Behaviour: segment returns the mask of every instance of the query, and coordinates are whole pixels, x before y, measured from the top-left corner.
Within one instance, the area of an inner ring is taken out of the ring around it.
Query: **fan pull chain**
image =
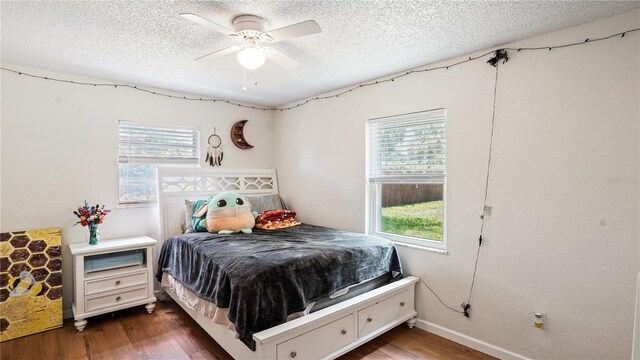
[[[242,91],[245,92],[247,91],[246,82],[246,68],[243,67],[243,82]]]

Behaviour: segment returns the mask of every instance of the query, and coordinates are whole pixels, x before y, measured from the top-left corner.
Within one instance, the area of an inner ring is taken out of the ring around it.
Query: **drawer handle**
[[[403,301],[404,302],[400,302],[400,306],[403,307],[405,306],[405,302]]]
[[[344,335],[346,335],[347,332],[344,328],[342,331],[341,329],[341,334]]]
[[[121,300],[121,297],[119,296],[114,300],[117,302]]]
[[[116,287],[118,285],[120,285],[121,281],[119,280],[115,282]]]
[[[366,320],[368,321],[366,322],[372,322],[372,318],[370,317],[369,316]]]
[[[293,350],[290,354],[291,359],[292,358],[295,358],[297,355],[298,354],[294,351]]]

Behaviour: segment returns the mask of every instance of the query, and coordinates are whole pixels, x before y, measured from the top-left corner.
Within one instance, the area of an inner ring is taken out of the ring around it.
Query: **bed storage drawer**
[[[363,337],[398,319],[400,317],[413,311],[413,299],[410,298],[412,293],[409,291],[405,291],[358,311],[358,336]]]
[[[148,289],[146,285],[136,288],[129,288],[124,291],[112,292],[107,295],[99,295],[86,298],[86,304],[85,308],[87,312],[98,310],[104,308],[116,306],[139,300],[146,299],[148,296]]]
[[[347,316],[277,345],[277,360],[317,359],[322,358],[354,341],[353,321],[354,323],[353,314]]]
[[[148,282],[147,275],[147,271],[142,271],[140,272],[117,276],[93,280],[87,280],[85,283],[85,295],[89,295],[102,293],[122,288],[145,284]]]

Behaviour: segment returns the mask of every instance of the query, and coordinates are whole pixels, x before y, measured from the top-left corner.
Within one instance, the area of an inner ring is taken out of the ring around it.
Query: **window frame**
[[[434,109],[370,119],[366,122],[366,190],[365,203],[366,213],[365,226],[367,234],[379,236],[389,239],[397,245],[433,251],[440,253],[447,254],[447,226],[448,190],[447,172],[448,164],[448,114],[445,108]],[[427,118],[439,113],[444,117],[444,133],[445,137],[444,152],[445,156],[444,163],[444,171],[442,183],[409,176],[405,176],[406,179],[388,180],[389,181],[372,180],[370,176],[372,137],[369,129],[373,123],[387,122],[400,123],[414,123],[422,118]],[[443,185],[442,196],[443,200],[442,233],[442,241],[402,235],[384,232],[379,230],[382,216],[382,192],[381,188],[383,184],[439,184]]]
[[[116,157],[118,186],[117,197],[118,199],[116,208],[128,208],[155,207],[158,203],[157,185],[156,187],[156,200],[137,200],[133,201],[129,200],[122,201],[120,191],[120,186],[123,178],[120,175],[120,165],[129,163],[134,164],[142,164],[151,165],[156,168],[155,173],[156,174],[155,183],[157,184],[157,166],[194,167],[201,167],[201,155],[202,151],[201,148],[202,136],[200,127],[181,125],[173,125],[154,123],[125,120],[118,120],[117,135],[117,153]],[[161,161],[155,162],[136,162],[135,160],[126,162],[121,162],[120,146],[121,144],[120,134],[121,130],[121,125],[131,125],[145,127],[149,129],[164,129],[162,130],[172,129],[186,131],[192,131],[197,143],[194,144],[196,158],[195,162],[190,164],[188,163],[165,162]]]

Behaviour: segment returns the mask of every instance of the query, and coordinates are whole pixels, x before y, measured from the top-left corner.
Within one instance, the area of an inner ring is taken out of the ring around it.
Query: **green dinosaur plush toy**
[[[193,226],[196,231],[203,231],[216,232],[220,234],[229,234],[238,232],[251,233],[257,216],[257,212],[253,211],[251,205],[245,196],[232,192],[224,192],[204,200],[200,200],[194,204],[194,211],[192,221]]]

